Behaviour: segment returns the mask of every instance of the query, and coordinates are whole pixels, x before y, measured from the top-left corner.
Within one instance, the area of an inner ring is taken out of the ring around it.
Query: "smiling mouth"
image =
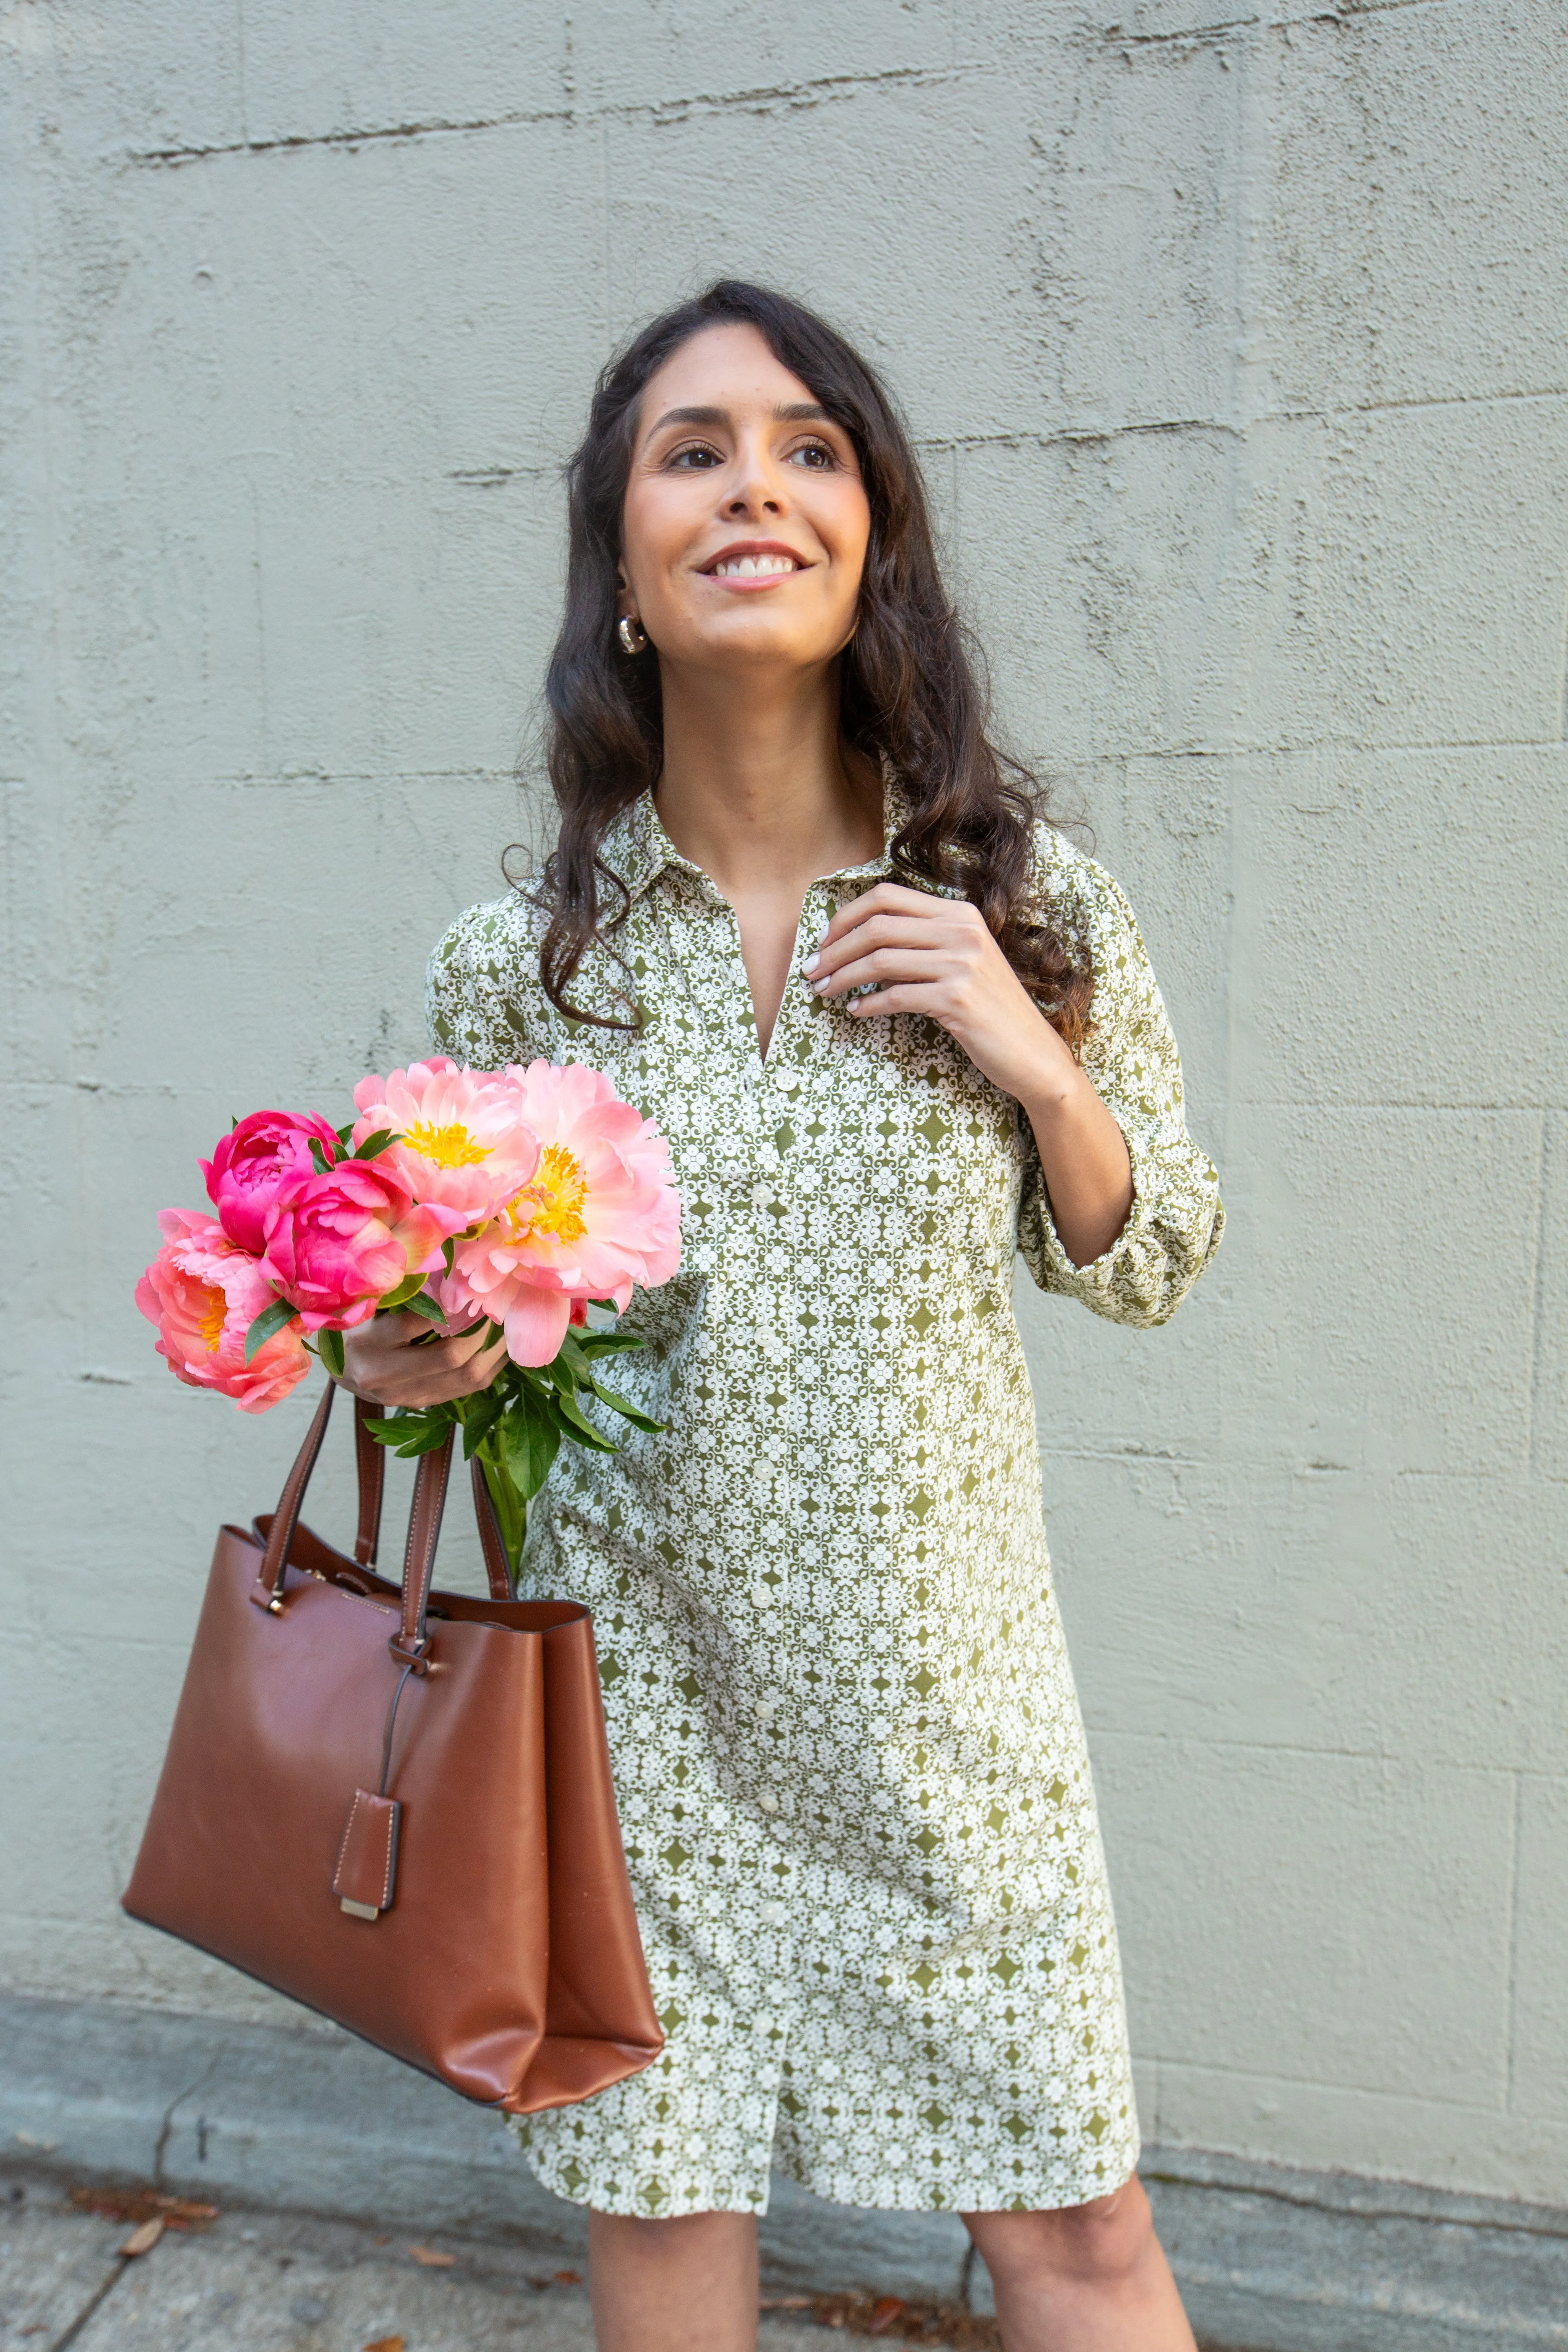
[[[776,576],[789,573],[803,568],[794,558],[781,555],[764,554],[723,559],[710,569],[709,576],[716,578],[731,578]]]

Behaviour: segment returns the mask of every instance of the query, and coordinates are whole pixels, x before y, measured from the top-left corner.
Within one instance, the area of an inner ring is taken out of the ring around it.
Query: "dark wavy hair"
[[[870,508],[869,536],[855,635],[840,658],[841,736],[895,781],[907,813],[891,845],[892,872],[904,884],[952,889],[977,907],[1034,1001],[1076,1053],[1085,1038],[1094,976],[1084,947],[1049,910],[1027,904],[1032,821],[1045,806],[1038,780],[988,740],[985,695],[939,572],[921,471],[906,431],[879,377],[834,328],[788,297],[741,280],[722,279],[646,325],[601,372],[584,437],[568,467],[569,549],[564,616],[547,671],[548,770],[561,816],[559,838],[540,876],[539,898],[549,918],[541,948],[541,980],[551,1003],[572,1019],[611,1028],[640,1025],[637,1004],[622,992],[623,1013],[595,1012],[568,999],[586,950],[597,940],[611,949],[627,905],[625,887],[599,855],[614,819],[657,782],[663,761],[661,695],[657,655],[626,657],[615,635],[623,509],[643,390],[664,362],[691,337],[715,325],[749,324],[854,441]]]

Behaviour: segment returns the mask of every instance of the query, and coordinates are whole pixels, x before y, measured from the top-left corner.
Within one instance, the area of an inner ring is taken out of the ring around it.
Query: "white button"
[[[770,1927],[783,1927],[785,1923],[787,1916],[785,1906],[781,1903],[770,1902],[762,1906],[759,1916],[763,1923]]]
[[[779,1799],[771,1791],[763,1791],[759,1795],[758,1801],[760,1809],[765,1813],[770,1815],[776,1814],[779,1810]]]
[[[755,1712],[759,1720],[764,1724],[770,1724],[773,1719],[777,1711],[777,1701],[770,1696],[764,1696],[756,1703]]]

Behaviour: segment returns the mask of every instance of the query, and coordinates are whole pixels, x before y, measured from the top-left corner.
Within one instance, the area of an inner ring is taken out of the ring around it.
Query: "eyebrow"
[[[670,425],[724,425],[731,422],[731,412],[717,405],[691,405],[672,408],[658,418],[651,430],[657,432]],[[774,404],[773,420],[782,423],[832,422],[827,411],[817,403]]]

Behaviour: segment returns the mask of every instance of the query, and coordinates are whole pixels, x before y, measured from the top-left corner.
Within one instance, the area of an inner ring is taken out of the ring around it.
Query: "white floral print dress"
[[[596,1064],[669,1138],[684,1209],[681,1271],[627,1316],[651,1347],[617,1360],[616,1381],[667,1426],[608,1456],[564,1453],[532,1512],[523,1589],[586,1601],[594,1612],[624,1838],[666,2047],[651,2068],[581,2105],[526,2119],[519,2133],[538,2178],[562,2196],[623,2215],[765,2209],[772,2163],[826,2199],[876,2208],[1055,2209],[1109,2192],[1139,2154],[1119,1959],[1085,1742],[1049,1574],[1032,1400],[1010,1298],[1016,1250],[1043,1286],[1133,1326],[1166,1320],[1215,1249],[1223,1221],[1214,1169],[1185,1132],[1178,1055],[1135,921],[1111,877],[1045,826],[1037,835],[1037,888],[1081,929],[1098,975],[1087,1067],[1128,1138],[1136,1198],[1123,1234],[1100,1261],[1076,1270],[1057,1238],[1027,1122],[942,1030],[910,1015],[863,1023],[809,995],[797,968],[836,908],[889,870],[884,857],[813,885],[767,1060],[761,1062],[734,913],[707,876],[675,851],[646,797],[612,831],[602,855],[631,895],[616,963],[595,947],[576,981],[574,1001],[604,1007],[628,980],[646,1014],[640,1034],[572,1025],[552,1009],[538,982],[539,914],[522,896],[464,913],[436,950],[429,981],[436,1047],[474,1066],[578,1058]]]

